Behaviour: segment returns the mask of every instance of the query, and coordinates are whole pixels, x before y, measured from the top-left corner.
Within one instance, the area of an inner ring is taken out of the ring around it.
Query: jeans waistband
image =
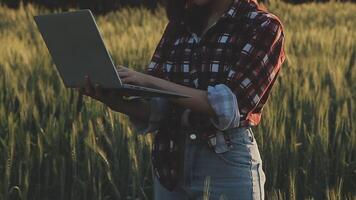
[[[186,135],[185,137],[188,137],[190,141],[194,142],[194,141],[199,143],[204,142],[204,143],[216,136],[216,132],[220,130],[215,129],[211,130],[208,132],[200,131],[193,129],[188,129],[185,131]],[[247,126],[242,126],[236,127],[223,131],[221,131],[223,134],[228,136],[231,138],[232,138],[237,134],[238,134],[245,131],[242,130],[250,129],[252,127],[249,125]],[[241,128],[241,132],[240,130]]]

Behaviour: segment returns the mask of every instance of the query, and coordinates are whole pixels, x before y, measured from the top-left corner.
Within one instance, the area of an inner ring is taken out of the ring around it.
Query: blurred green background
[[[101,104],[85,97],[81,100],[76,92],[63,86],[48,52],[37,30],[32,17],[40,13],[59,12],[62,8],[52,9],[40,6],[36,3],[20,4],[14,9],[4,5],[0,7],[0,200],[17,199],[31,200],[74,199],[152,199],[152,183],[150,159],[150,150],[152,146],[152,135],[137,136],[125,115],[113,112]],[[355,126],[356,112],[355,102],[356,92],[356,5],[352,3],[307,3],[298,5],[277,1],[270,1],[266,6],[273,13],[280,17],[285,27],[287,59],[282,68],[273,90],[263,112],[261,125],[253,128],[261,153],[267,178],[265,187],[267,199],[356,199],[356,130]],[[159,5],[154,10],[143,7],[121,7],[114,11],[96,16],[106,44],[117,63],[142,71],[147,65],[167,22],[164,9]]]
[[[29,4],[35,4],[39,5],[44,6],[50,9],[55,9],[60,8],[64,10],[71,8],[87,8],[91,9],[95,13],[105,13],[114,10],[118,10],[116,9],[129,6],[132,7],[145,7],[152,10],[157,8],[158,5],[170,0],[0,0],[0,4],[6,5],[10,7],[17,8],[22,4],[26,5]],[[268,3],[272,3],[277,1],[293,3],[298,4],[309,2],[356,2],[356,0],[259,0],[258,2]]]

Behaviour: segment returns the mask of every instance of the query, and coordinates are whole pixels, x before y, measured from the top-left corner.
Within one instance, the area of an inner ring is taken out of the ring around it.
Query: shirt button
[[[190,133],[190,138],[191,140],[195,140],[197,138],[196,134],[192,133],[191,135]]]

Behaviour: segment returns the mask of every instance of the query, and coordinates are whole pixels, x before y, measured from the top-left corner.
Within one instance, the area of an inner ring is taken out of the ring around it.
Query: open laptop
[[[51,55],[59,73],[66,87],[73,88],[80,86],[84,86],[85,80],[85,75],[88,75],[93,84],[98,83],[105,89],[116,89],[126,95],[131,96],[153,96],[178,98],[182,97],[186,98],[190,96],[157,89],[122,83],[118,73],[99,31],[93,15],[89,9],[75,11],[35,16],[34,19],[45,43]]]

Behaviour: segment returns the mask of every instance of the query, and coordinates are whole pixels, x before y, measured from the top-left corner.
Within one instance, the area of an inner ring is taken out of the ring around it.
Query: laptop
[[[128,96],[138,96],[184,98],[192,97],[185,95],[169,91],[129,84],[123,84],[120,78],[113,61],[104,43],[92,13],[89,9],[58,13],[34,16],[35,21],[45,43],[60,75],[66,87],[73,88],[84,86],[85,82],[85,75],[89,76],[93,84],[99,83],[104,89],[114,89]]]

